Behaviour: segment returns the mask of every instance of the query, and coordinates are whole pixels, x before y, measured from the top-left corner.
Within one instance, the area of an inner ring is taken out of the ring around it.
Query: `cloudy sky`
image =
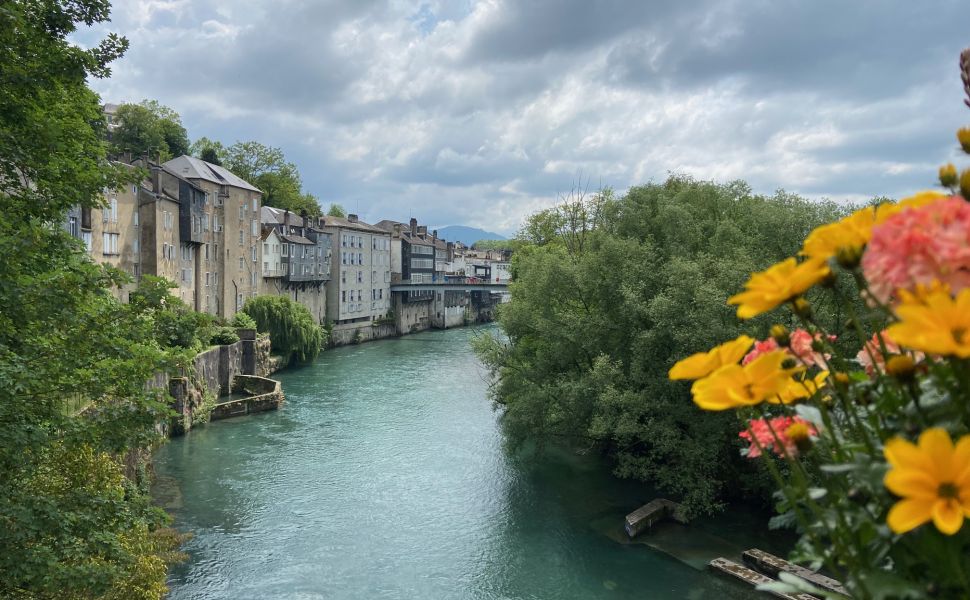
[[[205,136],[226,142],[253,139],[279,147],[299,166],[306,188],[327,204],[335,200],[370,221],[415,217],[433,226],[465,224],[512,235],[527,214],[549,205],[576,185],[626,187],[665,178],[670,171],[721,181],[744,179],[763,194],[782,188],[816,198],[851,200],[877,195],[900,195],[932,185],[937,165],[956,158],[954,130],[969,121],[956,66],[959,51],[970,43],[970,6],[960,1],[677,1],[499,0],[446,2],[266,0],[116,0],[110,26],[77,35],[79,43],[91,43],[108,30],[127,35],[132,48],[115,66],[111,79],[91,82],[106,102],[156,99],[180,113],[192,139]]]

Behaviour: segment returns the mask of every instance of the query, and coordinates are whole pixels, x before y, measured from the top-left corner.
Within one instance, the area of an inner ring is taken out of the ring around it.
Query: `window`
[[[135,236],[133,240],[133,251],[136,253],[140,252],[140,240],[138,236]]]
[[[288,268],[288,263],[284,262],[283,264],[282,262],[282,273],[285,275],[287,275],[289,271]]]
[[[205,272],[205,286],[208,287],[210,286],[210,272]],[[208,297],[209,296],[205,297],[208,298]]]
[[[357,283],[363,283],[363,272],[361,271],[357,271]]]
[[[204,231],[208,232],[209,230],[209,217],[206,213],[202,217],[203,232]]]
[[[244,204],[239,207],[239,220],[241,221],[245,219],[245,213],[246,205]]]
[[[265,261],[264,261],[263,265],[263,269],[264,273],[269,271],[269,263]]]
[[[347,291],[345,290],[344,289],[341,293],[341,300],[342,302],[346,302],[347,300]]]
[[[139,213],[137,209],[136,207],[136,209],[133,213],[133,224],[136,228],[140,225],[139,218]]]
[[[207,243],[205,244],[204,245],[204,256],[206,261],[210,260],[209,248],[209,244]]]
[[[288,244],[283,243],[285,244],[282,244],[282,256],[284,257],[288,257]]]
[[[377,281],[377,273],[376,271],[372,271],[372,274],[371,283],[373,283]]]
[[[188,246],[182,246],[181,250],[182,256],[182,260],[187,261],[191,260],[191,248]]]
[[[253,199],[252,197],[252,209],[255,213],[258,209],[258,199],[254,197]]]
[[[189,282],[191,277],[191,269],[183,268],[181,271],[181,278],[182,282]]]
[[[241,257],[239,259],[239,267],[238,267],[240,271],[244,269],[244,259],[245,258]]]
[[[251,258],[254,263],[259,261],[258,260],[257,246],[252,246],[251,251]]]
[[[114,255],[118,254],[118,248],[119,234],[115,233],[103,233],[103,255]]]
[[[345,284],[346,282],[346,270],[341,270],[341,283]]]
[[[214,255],[213,253],[214,258],[218,259],[219,255],[219,247],[218,243],[215,243],[214,246]]]
[[[219,217],[218,215],[213,215],[213,231],[217,232],[221,232],[222,231],[222,227],[220,226]]]
[[[76,238],[79,237],[78,217],[69,217],[69,231],[70,235]]]
[[[251,235],[255,237],[256,236],[258,235],[258,221],[254,219],[254,220],[251,221]]]
[[[378,299],[383,299],[383,288],[379,288],[381,289],[378,289]]]
[[[342,235],[341,238],[341,243],[342,247],[347,247],[347,237],[346,235]]]
[[[255,287],[257,284],[257,273],[254,271],[250,273],[251,286]]]
[[[87,251],[90,252],[92,245],[92,233],[89,231],[85,231],[81,233],[81,238],[86,247]]]
[[[118,203],[117,198],[111,198],[109,205],[109,221],[113,223],[117,223],[118,219]]]
[[[264,255],[269,254],[270,252],[269,244],[268,243],[264,243],[263,246],[263,251]]]
[[[243,296],[240,292],[240,294],[237,294],[236,303],[236,309],[237,311],[241,309],[243,302]]]
[[[356,258],[354,253],[350,253],[350,264],[352,265],[356,264],[355,259]]]
[[[363,257],[362,253],[358,253],[358,264],[363,265]]]
[[[244,243],[244,230],[240,229],[239,232],[238,239],[238,243],[241,247]]]

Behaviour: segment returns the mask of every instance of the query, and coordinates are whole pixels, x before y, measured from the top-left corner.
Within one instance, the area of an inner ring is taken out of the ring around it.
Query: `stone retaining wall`
[[[219,420],[231,417],[277,409],[284,400],[284,395],[279,381],[257,376],[245,375],[238,375],[233,378],[232,385],[232,392],[252,394],[250,396],[217,404],[210,415],[210,420]]]

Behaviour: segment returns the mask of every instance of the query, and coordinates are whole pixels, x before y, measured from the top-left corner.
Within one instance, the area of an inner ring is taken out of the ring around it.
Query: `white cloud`
[[[109,80],[92,82],[107,101],[156,99],[180,112],[192,138],[255,139],[280,147],[299,165],[307,188],[326,202],[337,200],[369,220],[417,218],[442,225],[459,223],[513,233],[528,213],[549,205],[580,178],[621,190],[677,172],[721,180],[747,179],[759,193],[783,188],[813,197],[860,198],[875,194],[895,195],[929,185],[936,162],[952,154],[952,132],[963,120],[955,61],[963,39],[960,3],[951,0],[931,6],[901,2],[872,11],[827,0],[783,10],[773,3],[686,1],[682,3],[562,0],[409,3],[344,0],[319,4],[290,0],[131,0],[115,4],[112,29],[128,36],[132,46]],[[95,38],[95,32],[78,35],[80,44]]]

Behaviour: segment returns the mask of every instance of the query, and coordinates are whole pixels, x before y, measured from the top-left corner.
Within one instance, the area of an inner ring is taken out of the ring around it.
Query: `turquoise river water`
[[[176,528],[194,533],[185,548],[191,558],[170,575],[171,599],[374,599],[378,598],[573,599],[751,598],[752,591],[702,570],[707,560],[753,546],[771,549],[771,540],[762,539],[764,518],[743,513],[697,521],[686,527],[669,523],[644,536],[644,543],[626,543],[621,528],[623,516],[655,496],[644,484],[615,480],[599,459],[568,452],[547,452],[541,457],[511,454],[503,445],[499,416],[487,398],[486,374],[468,346],[471,338],[494,329],[480,327],[431,332],[328,351],[311,365],[278,373],[288,400],[279,411],[215,422],[169,442],[156,453],[156,501],[174,515]]]

